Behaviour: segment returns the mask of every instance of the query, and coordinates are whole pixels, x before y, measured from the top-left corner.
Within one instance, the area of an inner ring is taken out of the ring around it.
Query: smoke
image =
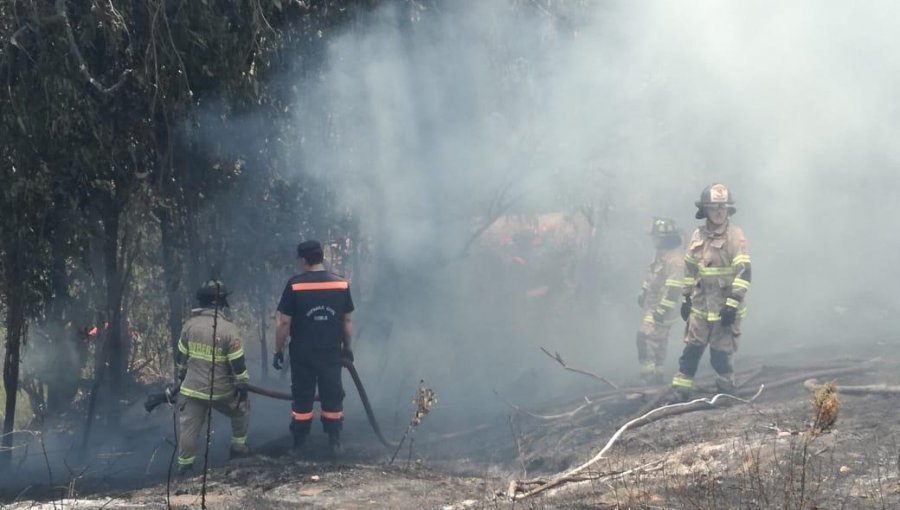
[[[651,215],[671,215],[689,232],[696,224],[693,203],[709,182],[726,182],[739,203],[734,221],[745,229],[753,259],[754,281],[742,345],[744,353],[887,334],[883,321],[897,308],[888,288],[877,280],[890,273],[898,195],[896,90],[900,55],[892,47],[896,6],[878,1],[859,9],[840,2],[576,2],[560,5],[511,1],[443,2],[423,8],[412,3],[392,4],[364,14],[330,43],[321,73],[300,83],[296,109],[301,132],[300,171],[332,184],[341,206],[352,210],[381,256],[371,270],[398,280],[390,287],[371,283],[375,309],[361,324],[389,320],[391,335],[383,344],[361,339],[358,358],[366,370],[390,373],[401,387],[422,376],[434,381],[439,395],[468,410],[501,406],[489,390],[497,388],[531,400],[549,396],[573,382],[538,351],[540,344],[570,355],[573,364],[625,378],[636,371],[633,337],[641,316],[633,302],[653,249],[643,233]],[[518,272],[508,266],[511,249],[486,233],[464,257],[466,243],[496,205],[512,201],[509,213],[529,215],[564,213],[579,234],[576,240],[550,236],[541,246],[543,264]],[[565,291],[546,299],[529,301],[522,294],[531,282],[566,281]],[[602,211],[593,242],[584,227],[586,205]],[[671,333],[670,358],[677,359],[681,334]],[[593,260],[584,253],[591,241],[599,252]],[[860,331],[860,320],[873,327]]]
[[[575,399],[591,389],[591,380],[562,371],[537,348],[557,349],[569,363],[625,382],[638,371],[633,338],[641,319],[634,301],[653,249],[644,232],[652,215],[674,217],[688,233],[696,226],[693,203],[705,185],[718,180],[730,186],[739,210],[733,221],[744,228],[753,260],[753,283],[738,362],[750,353],[770,353],[801,346],[891,339],[899,308],[892,284],[894,252],[898,251],[900,109],[893,97],[900,84],[900,55],[894,43],[898,8],[894,2],[874,0],[861,7],[838,1],[624,1],[472,0],[449,2],[396,2],[360,14],[329,42],[320,67],[307,75],[283,78],[295,82],[298,152],[284,155],[306,182],[322,184],[338,199],[334,209],[352,211],[374,256],[366,260],[353,283],[357,307],[356,360],[386,431],[400,430],[417,381],[424,377],[441,399],[426,424],[440,426],[472,425],[505,408],[492,390],[524,406],[568,392]],[[113,436],[106,449],[133,447],[132,459],[98,467],[103,477],[127,464],[132,479],[167,470],[169,434],[151,439]],[[282,445],[286,433],[287,403],[255,400],[250,441]],[[236,153],[253,153],[269,119],[242,118],[208,135]],[[148,419],[136,402],[124,420],[156,430],[172,430],[171,415],[159,411]],[[67,435],[48,442],[51,462],[76,453]],[[37,372],[59,361],[29,348],[25,364]],[[681,347],[678,325],[669,337],[670,372]],[[362,412],[349,396],[348,426],[360,426]],[[285,240],[313,228],[300,220],[285,229]],[[227,433],[219,433],[214,453],[221,462],[227,449]],[[44,470],[43,457],[32,449],[32,472]],[[220,416],[214,429],[228,430]],[[547,286],[544,296],[528,293]],[[538,237],[515,235],[538,230]],[[495,225],[476,236],[494,218]]]

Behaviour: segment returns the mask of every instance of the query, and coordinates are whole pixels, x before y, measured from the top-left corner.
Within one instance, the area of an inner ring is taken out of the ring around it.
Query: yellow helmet
[[[681,232],[675,221],[669,218],[661,217],[654,217],[650,228],[649,235],[656,237],[676,236],[680,236]]]

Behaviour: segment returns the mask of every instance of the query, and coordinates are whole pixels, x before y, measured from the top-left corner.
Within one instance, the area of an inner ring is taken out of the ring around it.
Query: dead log
[[[809,379],[827,377],[857,373],[864,371],[870,368],[880,360],[878,357],[855,365],[822,369],[798,374],[774,381],[764,382],[765,386],[770,390],[803,382]],[[746,396],[750,393],[750,389],[742,389],[737,394],[741,396]]]
[[[625,470],[618,470],[602,472],[591,472],[574,475],[562,481],[559,485],[592,481],[609,481],[639,472],[648,472],[664,465],[665,459],[655,461],[633,468]],[[513,480],[509,483],[506,496],[512,499],[517,498],[516,493],[527,491],[531,487],[539,486],[548,482],[548,478],[537,478],[525,481]]]
[[[846,395],[871,395],[894,396],[900,395],[900,386],[896,385],[889,385],[884,382],[879,384],[854,386],[836,386],[837,391],[841,394]],[[816,392],[823,388],[823,386],[818,379],[811,378],[803,382],[804,387],[811,392]]]

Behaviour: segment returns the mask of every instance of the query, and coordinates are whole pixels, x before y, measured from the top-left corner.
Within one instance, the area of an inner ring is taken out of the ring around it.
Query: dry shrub
[[[837,389],[833,381],[824,384],[814,392],[813,403],[814,419],[811,429],[811,433],[815,435],[823,433],[831,429],[836,422],[839,413],[840,403],[837,393]]]

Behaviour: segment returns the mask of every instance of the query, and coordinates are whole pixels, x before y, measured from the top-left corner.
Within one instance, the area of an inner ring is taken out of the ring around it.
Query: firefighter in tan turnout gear
[[[192,310],[190,317],[183,326],[176,354],[176,367],[180,381],[178,461],[178,472],[185,475],[192,470],[197,450],[197,438],[203,427],[210,407],[230,418],[232,427],[231,450],[232,458],[248,454],[247,440],[249,417],[248,387],[249,379],[239,330],[234,324],[223,316],[223,309],[228,306],[226,288],[218,280],[209,280],[203,284],[197,292],[198,308]]]
[[[684,350],[679,362],[679,371],[673,378],[672,387],[681,399],[689,399],[693,386],[693,380],[706,345],[710,346],[710,362],[717,374],[717,390],[721,393],[734,393],[732,356],[738,347],[741,321],[746,314],[746,297],[751,281],[751,261],[743,230],[728,219],[736,212],[730,190],[722,184],[715,183],[702,190],[700,201],[695,203],[698,209],[695,218],[707,220],[704,225],[695,230],[688,244],[685,257],[684,298],[681,308],[681,317],[687,321]]]
[[[681,233],[673,219],[655,217],[649,233],[657,251],[649,269],[649,273],[642,286],[638,301],[644,312],[642,324],[637,334],[636,341],[642,377],[648,384],[662,384],[664,380],[661,368],[665,360],[669,333],[671,328],[678,320],[677,308],[682,293],[684,262],[684,253],[681,248],[682,244]]]

